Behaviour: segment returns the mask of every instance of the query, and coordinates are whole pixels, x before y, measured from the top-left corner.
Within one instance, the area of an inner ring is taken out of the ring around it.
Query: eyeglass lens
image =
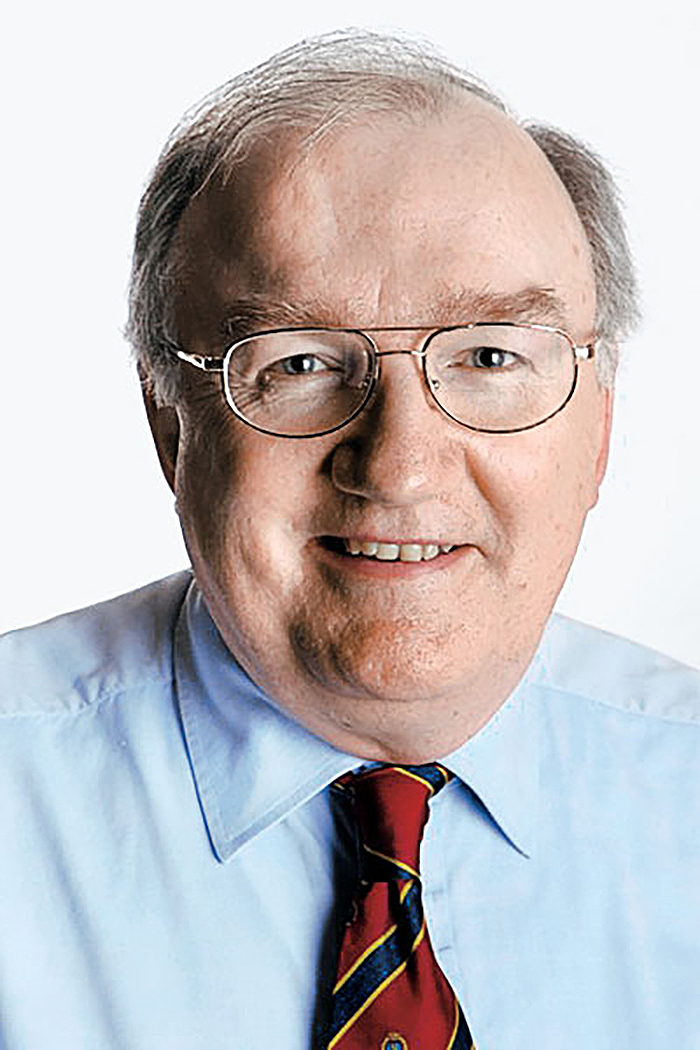
[[[482,325],[437,331],[428,342],[424,369],[430,390],[437,403],[455,420],[477,429],[499,431],[523,429],[545,420],[568,400],[575,378],[575,363],[571,345],[563,334],[551,330],[505,325]],[[298,330],[259,334],[239,342],[230,355],[225,380],[227,397],[244,419],[262,430],[280,435],[307,436],[330,431],[348,421],[359,409],[366,398],[374,370],[374,352],[370,340],[359,332],[326,330]]]

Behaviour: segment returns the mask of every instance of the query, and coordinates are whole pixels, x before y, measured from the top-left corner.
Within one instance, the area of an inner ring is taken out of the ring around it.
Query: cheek
[[[597,498],[597,465],[600,442],[598,428],[580,427],[573,413],[569,419],[563,416],[541,429],[513,436],[495,449],[490,459],[493,483],[487,495],[501,525],[505,546],[505,556],[510,563],[519,567],[523,578],[534,579],[534,572],[555,580],[565,575],[576,549],[587,513]]]
[[[193,559],[204,559],[214,569],[226,547],[227,536],[230,530],[231,508],[235,503],[239,480],[239,458],[233,444],[201,429],[186,432],[177,466],[176,489],[178,510],[188,548]]]
[[[313,465],[290,463],[290,456],[277,440],[229,425],[219,429],[215,440],[189,435],[178,465],[178,504],[187,546],[197,572],[208,576],[211,586],[234,603],[258,594],[262,601],[266,592],[276,592],[279,597],[292,586],[299,572],[299,552],[304,536],[304,522],[313,498]]]

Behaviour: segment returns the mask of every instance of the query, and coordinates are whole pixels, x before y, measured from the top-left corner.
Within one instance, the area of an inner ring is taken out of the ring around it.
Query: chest
[[[183,822],[178,839],[153,833],[143,815],[134,814],[129,847],[106,835],[97,854],[93,844],[72,842],[57,827],[28,829],[3,874],[0,919],[5,933],[0,950],[0,979],[4,1008],[1,1042],[10,1050],[43,1050],[44,1046],[140,1050],[166,1045],[172,1050],[261,1050],[273,1045],[289,1050],[314,1050],[335,968],[338,933],[354,880],[354,841],[322,796],[259,835],[223,865],[214,858],[199,821]],[[434,952],[459,997],[480,1050],[529,1050],[534,1040],[544,1047],[651,1050],[662,1044],[693,1048],[700,1024],[691,977],[700,971],[700,908],[673,850],[654,852],[652,838],[631,844],[592,836],[584,826],[540,835],[537,850],[524,857],[477,805],[457,807],[453,797],[429,823],[422,848],[423,902]]]

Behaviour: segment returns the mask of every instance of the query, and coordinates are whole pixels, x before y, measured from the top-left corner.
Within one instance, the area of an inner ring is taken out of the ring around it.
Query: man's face
[[[580,366],[576,393],[565,410],[538,428],[513,435],[470,432],[441,413],[425,389],[416,357],[384,357],[377,396],[357,419],[336,433],[310,439],[281,439],[257,432],[235,418],[224,402],[218,379],[186,367],[177,441],[156,412],[155,429],[165,461],[171,461],[179,512],[195,573],[219,629],[236,658],[282,709],[340,748],[371,757],[420,761],[448,753],[484,724],[524,673],[575,552],[586,513],[596,500],[607,448],[608,402],[589,363]],[[487,104],[470,100],[439,120],[367,119],[327,140],[301,159],[283,151],[253,158],[234,184],[209,189],[191,204],[180,226],[177,249],[183,291],[176,305],[177,338],[190,352],[222,353],[226,318],[253,311],[253,330],[297,324],[362,327],[417,326],[422,332],[376,334],[380,349],[416,348],[428,327],[490,319],[552,322],[542,308],[514,310],[520,294],[549,290],[563,305],[558,322],[581,344],[593,336],[594,285],[587,243],[569,198],[540,151],[513,124]],[[338,553],[338,540],[453,544],[452,552],[412,565]]]

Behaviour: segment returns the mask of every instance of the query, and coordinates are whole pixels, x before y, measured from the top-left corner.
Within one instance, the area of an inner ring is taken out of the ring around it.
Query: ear
[[[175,480],[180,438],[180,424],[177,410],[171,406],[159,406],[156,401],[150,380],[139,366],[139,375],[145,408],[151,431],[153,437],[162,471],[171,490],[175,493]]]
[[[608,464],[612,424],[613,402],[613,388],[605,387],[600,391],[603,402],[601,408],[601,432],[599,448],[595,466],[594,480],[595,492],[594,498],[591,504],[591,508],[598,502],[599,490],[604,478]]]

